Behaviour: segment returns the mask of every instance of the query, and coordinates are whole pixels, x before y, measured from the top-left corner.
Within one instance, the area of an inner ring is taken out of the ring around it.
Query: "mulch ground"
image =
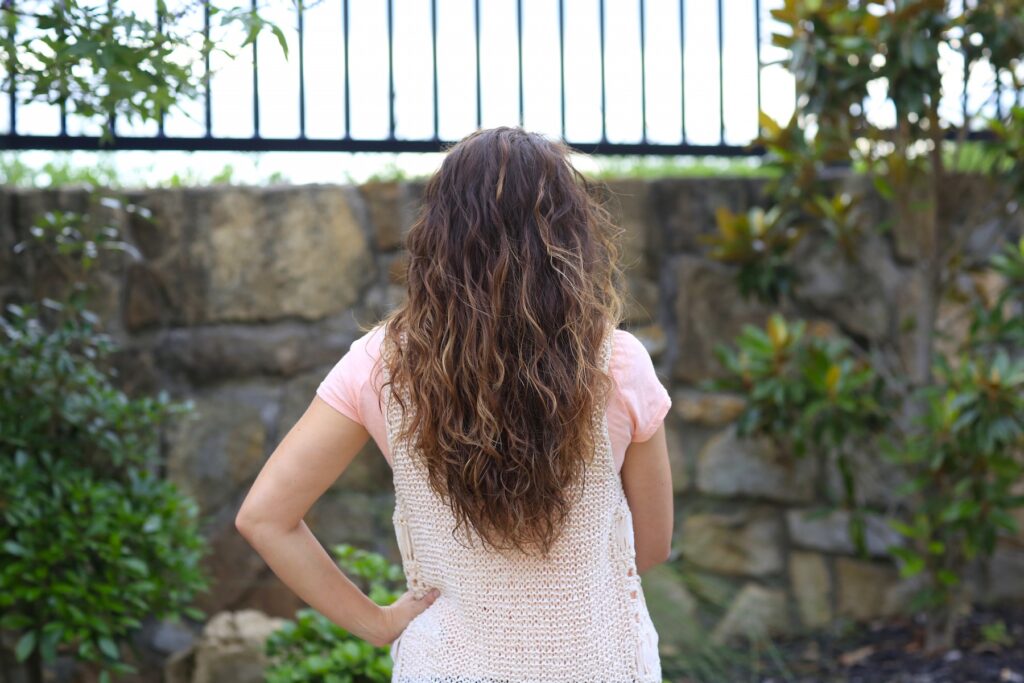
[[[809,638],[776,642],[777,654],[774,665],[770,659],[742,679],[764,683],[827,683],[842,681],[853,683],[1024,683],[1024,605],[977,608],[958,624],[955,648],[939,655],[927,656],[923,655],[924,631],[923,625],[907,619],[877,622],[842,638],[819,635]]]
[[[663,663],[666,680],[678,683],[870,683],[1024,683],[1024,604],[976,609],[958,625],[955,648],[937,655],[926,655],[923,651],[925,632],[923,625],[907,620],[879,622],[842,635],[821,633],[811,637],[774,641],[770,652],[762,651],[755,657],[745,657],[735,671],[689,676],[675,673],[671,663]]]

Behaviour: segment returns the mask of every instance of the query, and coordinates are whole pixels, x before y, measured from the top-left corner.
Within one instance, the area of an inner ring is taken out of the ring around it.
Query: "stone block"
[[[742,412],[746,405],[746,400],[739,396],[727,394],[704,392],[692,389],[681,389],[673,393],[673,411],[686,422],[713,427],[723,427],[734,421]]]
[[[876,449],[853,450],[848,456],[852,471],[856,500],[863,505],[881,508],[892,508],[901,502],[896,490],[907,480],[907,473],[896,464],[885,460]],[[844,487],[841,473],[835,459],[830,458],[826,466],[824,481],[824,498],[837,505],[844,502]]]
[[[682,576],[671,565],[661,564],[650,569],[642,575],[641,579],[643,592],[648,611],[659,635],[659,649],[662,655],[671,656],[678,654],[693,639],[696,627],[697,600],[685,587]]]
[[[145,311],[161,307],[170,308],[164,318],[169,325],[220,322],[258,322],[287,317],[315,320],[353,306],[375,272],[369,242],[350,205],[350,197],[345,188],[322,186],[282,186],[270,188],[196,188],[154,191],[138,198],[152,212],[152,219],[136,219],[131,225],[135,242],[147,245],[142,251],[151,254],[148,265],[157,272],[146,281],[161,280],[175,285],[127,294],[134,301],[132,310]],[[155,292],[168,296],[168,300],[143,301]],[[125,321],[136,325],[152,319],[151,315]],[[130,285],[141,285],[137,278]]]
[[[307,607],[306,603],[302,600],[275,575],[268,568],[260,577],[253,581],[248,591],[237,600],[238,605],[243,605],[247,608],[258,610],[272,617],[292,619],[298,610]]]
[[[343,356],[354,340],[363,333],[359,328],[355,311],[347,312],[312,323],[281,321],[261,325],[243,324],[172,328],[160,331],[154,338],[151,347],[163,373],[184,377],[192,386],[202,386],[234,378],[242,378],[255,375],[289,377],[307,370],[326,371]],[[358,319],[369,320],[370,316],[359,315]]]
[[[392,514],[394,510],[394,495],[389,493],[370,494],[336,488],[328,490],[314,505],[306,517],[307,523],[320,541],[328,548],[338,543],[347,543],[385,555],[395,561],[399,558],[395,531],[392,521]]]
[[[821,554],[795,551],[789,557],[789,570],[790,582],[802,623],[809,628],[821,628],[827,626],[833,618],[832,601],[832,587],[826,560]]]
[[[284,620],[269,617],[259,611],[246,609],[235,612],[223,612],[215,615],[207,624],[199,641],[194,648],[171,659],[165,669],[165,679],[170,683],[220,683],[225,680],[234,683],[263,683],[264,671],[268,663],[264,650],[265,640],[276,630],[284,625]]]
[[[216,515],[208,519],[203,526],[203,534],[208,543],[209,553],[203,557],[202,567],[210,579],[210,590],[197,594],[195,605],[209,614],[241,606],[245,595],[250,592],[267,570],[266,562],[238,531],[235,525],[236,506],[224,506]]]
[[[1013,539],[1006,538],[1000,541],[997,545],[989,564],[989,574],[986,581],[978,582],[980,586],[977,592],[981,600],[991,604],[997,604],[1012,601],[1024,601],[1024,545]]]
[[[674,357],[673,378],[684,382],[696,383],[709,378],[723,376],[723,371],[715,354],[716,345],[731,343],[746,324],[764,326],[772,309],[760,303],[744,298],[739,291],[734,270],[724,265],[684,253],[672,260],[675,291],[674,311],[677,324],[677,351]],[[792,307],[784,303],[779,309],[786,315],[792,314]]]
[[[417,188],[408,183],[399,181],[372,181],[358,185],[358,191],[365,203],[369,220],[374,237],[376,249],[383,251],[395,250],[400,248],[409,229],[417,217],[420,201],[420,193]]]
[[[731,575],[756,576],[766,576],[780,572],[783,567],[783,530],[781,521],[773,508],[764,506],[719,512],[705,512],[690,514],[684,518],[678,545],[684,558],[694,565],[714,572]]]
[[[787,599],[784,591],[766,587],[753,583],[748,583],[740,591],[725,614],[713,630],[711,637],[714,642],[722,644],[744,639],[761,639],[788,633],[793,630],[788,613]]]
[[[813,498],[817,464],[812,457],[797,457],[782,453],[765,439],[744,438],[737,436],[735,427],[730,426],[709,440],[699,455],[697,465],[697,486],[700,491],[718,496],[734,496],[753,497],[782,502],[806,502]]]
[[[835,510],[822,517],[816,510],[804,509],[792,509],[785,512],[789,536],[792,542],[804,548],[833,553],[855,554],[856,550],[849,531],[850,513],[845,510]],[[887,522],[885,518],[868,512],[865,517],[865,540],[868,553],[875,557],[884,558],[890,556],[889,548],[894,545],[900,546],[904,545],[904,540]]]
[[[909,582],[900,583],[896,568],[888,563],[872,562],[839,556],[836,560],[836,587],[838,616],[850,618],[856,621],[865,621],[894,614],[905,604],[906,592]]]
[[[276,421],[278,406],[278,391],[270,385],[250,383],[224,387],[192,398],[195,408],[189,415],[176,418],[170,430],[167,463],[167,476],[197,500],[203,513],[209,513],[228,503],[232,503],[249,487],[271,451],[272,444],[268,439],[268,431]]]
[[[812,310],[825,312],[845,330],[873,340],[883,339],[893,330],[894,318],[892,302],[903,276],[895,264],[882,237],[878,235],[868,235],[858,242],[858,258],[852,258],[846,255],[833,243],[824,239],[810,239],[799,244],[794,258],[801,284],[796,293],[798,300]]]
[[[701,239],[718,231],[714,212],[720,207],[726,207],[735,212],[744,212],[761,201],[761,181],[756,179],[713,177],[687,177],[683,178],[665,178],[649,181],[652,188],[651,200],[660,234],[657,249],[674,252],[681,251],[702,252],[708,248]]]

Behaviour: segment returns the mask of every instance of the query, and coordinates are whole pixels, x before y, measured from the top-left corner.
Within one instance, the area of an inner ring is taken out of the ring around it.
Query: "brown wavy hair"
[[[604,207],[604,188],[587,180],[571,163],[569,146],[520,128],[501,127],[476,131],[449,148],[439,170],[427,181],[419,214],[407,236],[406,301],[387,317],[382,357],[406,419],[398,438],[414,438],[412,452],[424,460],[431,488],[449,503],[458,528],[472,527],[485,546],[548,554],[574,502],[570,492],[590,464],[597,445],[591,431],[593,410],[606,405],[612,381],[599,367],[598,349],[607,331],[621,322],[623,307],[617,228]],[[413,406],[401,399],[405,387]]]

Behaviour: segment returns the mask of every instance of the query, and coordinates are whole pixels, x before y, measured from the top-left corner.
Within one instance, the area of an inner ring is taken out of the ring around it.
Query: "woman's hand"
[[[433,588],[420,599],[415,598],[413,591],[407,591],[394,603],[381,607],[379,633],[369,640],[374,646],[383,647],[389,645],[398,638],[412,620],[427,609],[436,599],[439,595],[438,588]]]

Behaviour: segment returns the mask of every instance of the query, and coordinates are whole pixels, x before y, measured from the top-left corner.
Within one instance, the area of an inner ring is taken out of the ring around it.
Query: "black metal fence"
[[[556,130],[549,131],[582,151],[601,154],[754,155],[762,151],[747,144],[756,132],[757,111],[762,107],[763,52],[771,49],[762,24],[768,13],[759,0],[689,0],[657,2],[653,0],[592,0],[588,10],[575,1],[572,13],[567,13],[567,0],[539,0],[557,24],[558,62],[549,68],[558,71],[557,102],[545,103],[558,111]],[[268,105],[265,79],[260,78],[261,43],[251,45],[252,136],[236,137],[215,134],[213,121],[219,93],[208,78],[202,105],[202,131],[194,135],[171,135],[161,119],[154,132],[144,135],[111,121],[115,137],[113,148],[124,150],[320,151],[424,152],[441,150],[449,141],[442,134],[442,102],[439,91],[438,44],[439,0],[414,0],[429,5],[430,55],[432,82],[430,101],[421,101],[423,114],[432,116],[432,134],[404,138],[396,135],[395,52],[403,48],[395,40],[395,0],[372,0],[385,5],[387,57],[387,135],[370,139],[352,135],[352,112],[364,102],[353,98],[350,86],[354,73],[365,66],[350,48],[353,31],[364,30],[352,25],[351,0],[325,0],[340,5],[337,57],[342,61],[343,128],[337,136],[310,135],[307,126],[308,88],[324,85],[309,81],[307,59],[308,18],[300,8],[294,12],[294,58],[297,62],[298,97],[292,106],[275,97]],[[529,125],[525,109],[529,74],[524,73],[524,57],[540,43],[524,36],[524,0],[503,0],[510,16],[514,5],[515,26],[506,29],[515,33],[517,79],[499,83],[484,82],[481,65],[489,46],[482,43],[481,17],[499,5],[498,0],[466,0],[457,8],[453,0],[442,0],[446,19],[460,12],[472,12],[472,33],[463,39],[473,42],[475,89],[459,96],[474,102],[476,126],[507,124]],[[572,139],[572,113],[567,100],[567,33],[584,29],[572,24],[587,11],[597,12],[597,52],[591,56],[599,68],[600,110],[592,113],[594,122],[600,117],[600,133],[592,139]],[[615,106],[639,109],[639,128],[633,136],[608,136],[609,80],[605,68],[625,52],[609,55],[606,42],[623,28],[609,23],[609,10],[636,12],[631,40],[639,53],[639,67],[633,77],[640,82],[638,102],[624,102],[615,94]],[[14,78],[7,85],[7,130],[0,134],[0,149],[103,149],[99,135],[69,133],[67,115],[61,110],[58,130],[41,134],[23,115],[25,108],[17,102]],[[678,111],[677,131],[673,138],[651,136],[648,125],[652,106],[662,111],[668,106],[663,88],[652,88],[651,65],[656,60],[660,69],[667,60],[678,67],[671,111]],[[284,137],[263,135],[260,108],[293,106],[297,109],[298,135]],[[512,89],[517,99],[518,119],[498,120],[484,116],[485,99],[500,88]],[[679,38],[672,54],[663,41],[656,51],[649,46],[649,32],[653,26],[664,34],[668,22]],[[714,38],[714,48],[695,56],[687,52],[687,39],[695,30]],[[749,46],[743,62],[747,78],[726,79],[727,41],[731,46],[728,62],[737,64],[738,46]],[[729,121],[743,118],[747,140],[730,135],[726,104],[739,87],[743,89],[741,105],[729,104]],[[695,139],[690,128],[696,116],[705,122],[717,119],[717,139]],[[686,81],[699,76],[718,86],[696,94]],[[700,27],[686,26],[696,7],[702,12]],[[210,36],[210,14],[207,6],[203,18],[203,32]],[[710,17],[715,17],[713,26],[703,24]],[[205,67],[208,74],[211,66],[207,55]]]

